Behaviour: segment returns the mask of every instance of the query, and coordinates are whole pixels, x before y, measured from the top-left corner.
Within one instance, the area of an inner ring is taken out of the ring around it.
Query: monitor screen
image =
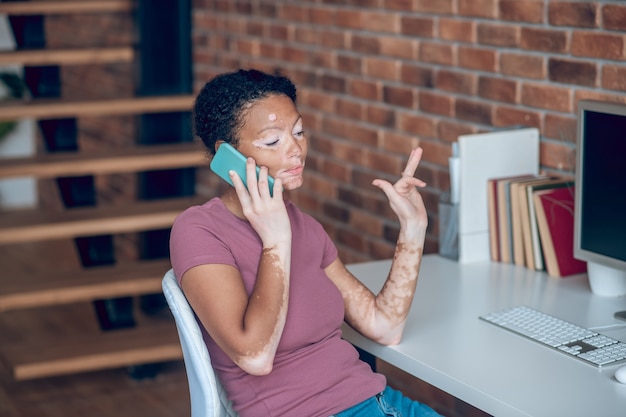
[[[626,279],[626,104],[609,103],[583,100],[579,104],[578,117],[575,216],[575,238],[574,257],[588,262],[590,281],[593,273],[614,273]]]

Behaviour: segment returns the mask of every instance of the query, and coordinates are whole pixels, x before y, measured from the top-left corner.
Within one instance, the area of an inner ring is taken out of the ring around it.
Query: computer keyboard
[[[482,320],[518,334],[544,345],[554,348],[558,351],[581,360],[596,367],[626,362],[626,344],[614,339],[577,325],[568,322],[525,306],[518,306],[513,308],[480,316]]]

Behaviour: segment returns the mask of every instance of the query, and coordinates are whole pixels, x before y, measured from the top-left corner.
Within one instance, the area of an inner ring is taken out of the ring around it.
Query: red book
[[[575,259],[573,255],[574,237],[574,198],[575,186],[535,191],[533,195],[537,221],[546,268],[549,275],[555,277],[563,277],[586,272],[587,266],[586,262]]]

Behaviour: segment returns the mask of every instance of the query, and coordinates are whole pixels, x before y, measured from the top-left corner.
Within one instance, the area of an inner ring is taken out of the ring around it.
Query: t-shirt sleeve
[[[219,236],[219,231],[216,227],[215,219],[207,209],[201,206],[195,206],[186,210],[177,217],[172,227],[170,237],[170,258],[172,267],[179,282],[186,271],[195,266],[206,264],[226,264],[235,266],[235,260],[231,251]]]

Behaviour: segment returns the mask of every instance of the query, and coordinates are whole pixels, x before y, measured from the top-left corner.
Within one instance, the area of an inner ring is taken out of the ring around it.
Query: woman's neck
[[[220,198],[226,207],[232,214],[241,219],[246,220],[245,216],[244,216],[242,207],[238,197],[237,197],[235,189],[231,187],[225,192],[220,196]]]

